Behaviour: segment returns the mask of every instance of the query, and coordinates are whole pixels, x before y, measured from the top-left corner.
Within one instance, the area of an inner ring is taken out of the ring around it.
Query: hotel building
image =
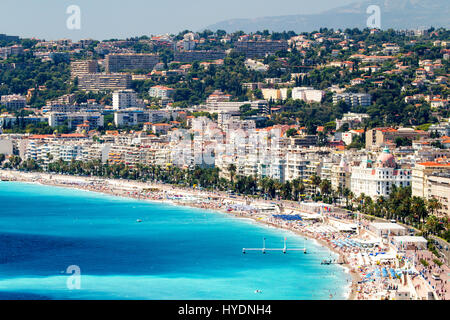
[[[411,169],[398,167],[394,157],[387,147],[381,153],[375,163],[371,160],[363,160],[360,165],[351,169],[351,178],[350,182],[351,190],[357,197],[363,193],[367,196],[376,197],[388,197],[394,185],[398,187],[407,187],[411,185]]]

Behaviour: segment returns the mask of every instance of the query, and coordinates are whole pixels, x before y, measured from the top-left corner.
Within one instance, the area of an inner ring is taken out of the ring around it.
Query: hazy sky
[[[310,13],[315,13],[335,7],[358,1],[354,0],[223,0],[163,0],[157,1],[149,0],[5,0],[0,0],[0,33],[45,39],[71,38],[77,40],[81,38],[93,38],[99,40],[165,33],[176,33],[186,29],[198,31],[211,24],[224,20],[238,18],[252,18],[268,16]],[[71,30],[66,27],[66,22],[70,15],[65,12],[69,5],[78,5],[81,11],[81,28],[77,30]]]

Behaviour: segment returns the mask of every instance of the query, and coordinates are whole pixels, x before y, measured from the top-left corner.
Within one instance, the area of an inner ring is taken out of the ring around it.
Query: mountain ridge
[[[241,30],[245,32],[254,32],[260,30],[266,30],[279,32],[292,30],[296,32],[310,32],[324,27],[337,29],[354,28],[356,27],[361,29],[367,27],[366,21],[370,15],[366,13],[366,9],[371,5],[376,5],[380,7],[381,15],[381,29],[413,29],[421,27],[449,27],[450,23],[448,18],[450,10],[450,2],[446,0],[365,0],[334,8],[315,14],[297,14],[278,16],[272,16],[244,19],[232,19],[226,20],[207,26],[205,29],[215,30],[220,29],[230,32]]]

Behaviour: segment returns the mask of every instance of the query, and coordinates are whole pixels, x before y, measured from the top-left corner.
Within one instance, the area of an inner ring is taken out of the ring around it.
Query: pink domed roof
[[[395,167],[396,165],[394,156],[390,153],[389,149],[386,147],[380,155],[377,160],[377,164],[382,167]]]

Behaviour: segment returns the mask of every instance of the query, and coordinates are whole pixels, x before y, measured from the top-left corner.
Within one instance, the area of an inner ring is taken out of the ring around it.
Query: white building
[[[137,94],[134,90],[128,89],[125,90],[118,90],[113,92],[113,109],[115,110],[119,110],[129,108],[139,108],[144,106],[143,101],[137,98]]]
[[[149,94],[151,97],[164,99],[168,99],[172,98],[173,94],[175,93],[175,89],[163,86],[157,85],[158,86],[154,86],[149,89]]]
[[[75,127],[88,121],[92,129],[93,128],[104,127],[104,116],[99,112],[79,112],[67,113],[51,112],[48,117],[49,126],[54,127],[58,126],[67,125],[69,129]]]
[[[335,191],[340,190],[338,189],[343,190],[350,187],[350,168],[344,156],[343,155],[339,164],[332,167],[331,174],[331,183],[332,187]]]
[[[295,100],[302,100],[308,102],[321,102],[322,99],[324,95],[324,91],[320,90],[316,90],[310,87],[296,87],[292,89],[292,99]]]
[[[347,105],[355,107],[356,106],[370,106],[371,104],[371,96],[370,94],[358,93],[337,93],[333,95],[333,104],[337,104],[340,101],[344,101]]]
[[[393,239],[393,243],[398,247],[396,248],[405,249],[411,250],[415,248],[416,248],[420,250],[423,250],[427,248],[427,244],[428,242],[424,237],[420,236],[394,236]]]
[[[114,122],[116,126],[129,126],[140,125],[149,122],[154,123],[158,123],[170,119],[171,113],[167,111],[161,110],[147,110],[135,109],[131,108],[129,109],[119,110],[114,113]]]
[[[344,124],[348,124],[350,129],[356,127],[362,123],[365,119],[369,119],[371,117],[367,114],[359,113],[347,113],[343,115],[342,119],[336,119],[336,130],[337,130],[343,126]]]
[[[387,236],[402,236],[406,235],[407,231],[407,229],[399,224],[394,223],[376,222],[378,223],[373,223],[369,225],[369,229],[373,232],[378,236],[380,237]]]
[[[207,109],[211,112],[215,112],[219,113],[224,112],[226,113],[231,112],[239,112],[241,106],[248,104],[250,105],[251,109],[255,110],[255,109],[259,111],[259,113],[263,113],[265,114],[269,113],[269,108],[267,100],[256,100],[254,101],[239,101],[217,102],[212,102],[207,104]]]
[[[411,185],[411,169],[404,169],[399,167],[395,161],[394,157],[390,152],[388,148],[385,148],[379,156],[375,163],[370,160],[363,160],[360,165],[356,167],[352,167],[351,182],[351,191],[357,196],[363,193],[368,196],[375,197],[388,197],[394,185],[398,187],[406,187]]]
[[[191,33],[186,33],[183,37],[183,43],[182,41],[184,51],[194,50],[196,46],[196,44],[195,40],[196,36],[194,33],[190,32]]]

